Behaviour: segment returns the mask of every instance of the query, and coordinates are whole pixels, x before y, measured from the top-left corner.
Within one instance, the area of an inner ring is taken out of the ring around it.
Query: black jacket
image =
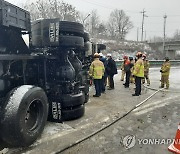
[[[116,62],[111,58],[109,58],[107,64],[106,70],[108,75],[112,75],[117,74],[117,69]]]

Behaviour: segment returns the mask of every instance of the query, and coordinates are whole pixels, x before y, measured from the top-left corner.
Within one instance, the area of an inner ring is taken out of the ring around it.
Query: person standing
[[[136,56],[137,58],[137,60],[134,66],[133,75],[135,78],[135,84],[136,88],[135,89],[135,93],[131,95],[133,96],[137,96],[141,95],[141,81],[143,77],[144,79],[144,64],[142,58],[142,54],[141,52],[137,52]]]
[[[107,60],[102,53],[99,53],[100,57],[99,60],[103,62],[105,70],[104,74],[102,78],[102,93],[105,93],[105,89],[107,81],[107,74],[106,70],[107,64]]]
[[[164,88],[165,84],[166,85],[166,89],[169,89],[169,79],[170,69],[171,65],[170,64],[169,59],[170,58],[166,57],[165,58],[164,64],[163,62],[160,72],[161,72],[161,86],[159,87]]]
[[[130,79],[130,83],[135,83],[135,80],[132,73],[133,73],[134,68],[134,64],[135,62],[133,58],[134,57],[129,57],[129,58],[131,65],[132,66],[130,71],[131,71]]]
[[[124,66],[126,59],[129,59],[127,58],[129,57],[125,56],[124,55],[123,60],[121,67],[121,81],[125,81],[124,80],[125,75]]]
[[[107,68],[106,69],[108,77],[109,85],[108,91],[109,90],[115,89],[114,88],[114,75],[117,74],[117,67],[115,62],[112,58],[111,54],[108,53],[107,56],[108,59],[107,62],[108,60],[107,64]]]
[[[124,69],[126,76],[126,78],[124,86],[125,88],[129,88],[130,79],[131,73],[131,69],[133,66],[133,65],[128,58],[129,57],[127,57],[124,63]]]
[[[91,78],[93,78],[94,83],[95,87],[96,94],[94,95],[93,96],[93,97],[97,97],[101,96],[102,81],[102,77],[104,74],[104,70],[105,72],[104,64],[99,60],[99,56],[100,57],[98,53],[95,53],[94,56],[94,61],[92,62],[89,70],[89,74]]]
[[[147,86],[151,86],[150,85],[149,72],[150,64],[145,54],[143,54],[144,68],[144,77],[142,81],[144,85],[146,79],[147,82]]]

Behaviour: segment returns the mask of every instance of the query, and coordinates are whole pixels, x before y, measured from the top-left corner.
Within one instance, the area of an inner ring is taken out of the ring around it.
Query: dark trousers
[[[135,79],[135,87],[136,85],[135,93],[136,95],[140,95],[141,93],[141,79],[143,78],[139,77],[136,76]]]
[[[102,77],[102,81],[101,88],[102,92],[105,92],[106,80],[107,77],[105,76]]]
[[[94,79],[94,82],[96,93],[95,95],[100,96],[101,95],[102,83],[102,79]]]
[[[126,73],[126,80],[124,85],[125,87],[129,87],[130,79],[131,73],[132,72],[128,71]]]
[[[110,75],[108,76],[109,82],[109,87],[113,89],[114,89],[114,78],[113,80],[114,75]]]

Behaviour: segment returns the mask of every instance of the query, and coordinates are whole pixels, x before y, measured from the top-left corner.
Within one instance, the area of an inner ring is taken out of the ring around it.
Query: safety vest
[[[170,72],[170,66],[171,68],[170,62],[164,62],[162,65],[161,69],[162,71],[162,75],[167,75],[168,76]]]
[[[95,58],[95,59],[92,63],[90,67],[89,74],[93,79],[102,79],[103,74],[104,76],[104,70],[105,72],[104,64],[98,59],[100,58]]]
[[[144,64],[142,59],[140,57],[135,64],[134,66],[133,75],[139,77],[144,77]]]

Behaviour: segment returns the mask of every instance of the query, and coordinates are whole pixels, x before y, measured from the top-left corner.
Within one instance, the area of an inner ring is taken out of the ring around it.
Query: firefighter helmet
[[[136,57],[142,57],[142,52],[138,51],[136,54]]]
[[[123,59],[128,59],[128,56],[124,55],[126,56],[123,56]]]
[[[94,56],[94,58],[99,58],[101,56],[97,53],[95,53]]]

